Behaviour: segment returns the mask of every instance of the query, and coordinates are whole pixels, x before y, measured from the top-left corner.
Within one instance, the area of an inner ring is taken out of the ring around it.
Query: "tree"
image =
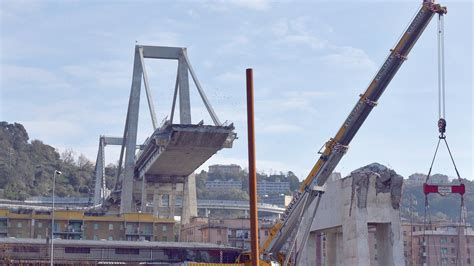
[[[55,149],[39,140],[33,140],[29,143],[29,138],[25,128],[20,124],[16,123],[12,124],[5,122],[0,122],[0,189],[4,189],[4,197],[11,199],[24,199],[33,195],[40,195],[47,196],[51,195],[52,185],[52,177],[55,170],[61,170],[64,174],[58,177],[57,187],[58,195],[69,196],[87,196],[91,193],[93,170],[93,163],[88,160],[84,155],[79,156],[76,163],[73,150],[69,149],[65,151],[60,155]]]
[[[292,171],[288,171],[286,175],[286,179],[290,182],[290,190],[293,191],[298,189],[300,185],[300,183],[299,179]]]
[[[61,160],[66,164],[74,164],[74,152],[73,150],[68,148],[69,149],[67,149],[61,153]]]
[[[85,168],[92,167],[93,165],[91,161],[86,157],[84,157],[86,156],[82,154],[78,157],[77,162],[77,166],[80,168]]]

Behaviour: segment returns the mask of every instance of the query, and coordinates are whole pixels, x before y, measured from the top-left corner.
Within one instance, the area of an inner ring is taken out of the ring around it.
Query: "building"
[[[413,237],[412,232],[412,225],[414,230],[415,229],[420,226],[420,227],[423,225],[419,224],[415,224],[417,225],[407,222],[402,222],[403,245],[405,265],[408,266],[413,266],[413,254],[412,249],[413,251],[413,245],[412,241]]]
[[[466,265],[470,265],[474,264],[474,229],[470,226],[465,228],[456,224],[436,224],[431,227],[420,225],[412,225],[413,232],[410,231],[411,245],[411,263],[406,265],[440,265]]]
[[[290,183],[285,181],[281,182],[277,181],[278,182],[266,181],[258,181],[257,184],[257,194],[260,195],[282,194],[287,192],[290,191]]]
[[[430,183],[439,184],[446,184],[450,183],[449,178],[448,176],[440,174],[436,174],[430,177]]]
[[[465,234],[458,235],[459,225],[450,223],[426,225],[419,223],[411,223],[406,221],[402,223],[404,260],[406,266],[455,265],[474,265],[474,231],[470,225],[465,231]],[[327,250],[326,235],[323,233],[318,233],[316,237],[316,256],[317,258],[316,265],[320,266],[324,265]],[[376,228],[369,225],[368,236],[370,260],[370,265],[374,266],[379,265],[378,261],[376,237]],[[458,262],[458,257],[462,260],[462,264]],[[425,236],[425,242],[422,241]]]
[[[173,266],[192,265],[204,265],[199,263],[234,263],[240,253],[239,249],[235,248],[206,243],[189,243],[167,242],[141,241],[137,242],[125,241],[76,240],[56,239],[54,242],[54,265],[98,265],[102,264],[107,265],[119,264],[128,265],[169,265]],[[0,264],[5,265],[49,265],[50,259],[50,246],[45,239],[0,238]],[[189,261],[194,261],[197,263],[189,263]]]
[[[474,264],[473,260],[474,258],[471,253],[474,247],[474,232],[471,226],[467,226],[464,234],[459,235],[459,224],[447,223],[437,223],[429,225],[425,225],[421,223],[411,223],[405,221],[402,225],[404,245],[404,249],[405,265],[409,266],[422,265],[438,265],[438,261],[443,265],[469,265]],[[462,260],[462,264],[457,262],[458,256]]]
[[[292,199],[292,196],[283,194],[275,194],[271,195],[262,195],[260,198],[259,202],[269,204],[276,205],[280,207],[286,208],[290,203]]]
[[[234,189],[237,190],[241,190],[242,188],[242,181],[226,180],[228,181],[216,180],[211,181],[207,180],[205,184],[207,190],[210,191],[226,191]]]
[[[427,175],[419,173],[415,173],[415,174],[410,175],[406,181],[404,181],[408,184],[415,185],[420,185],[425,183],[426,181]],[[430,175],[429,183],[436,184],[447,184],[450,182],[448,176],[440,174],[435,174],[431,176]]]
[[[239,165],[231,164],[229,165],[211,165],[210,164],[208,173],[211,174],[219,174],[224,175],[237,176],[242,170],[242,169]]]
[[[418,184],[418,185],[422,184],[426,181],[426,177],[428,177],[424,174],[417,173],[410,175],[408,178],[407,183],[412,184]]]
[[[65,239],[88,240],[120,240],[135,241],[139,240],[158,241],[175,241],[174,232],[174,220],[155,217],[151,214],[145,213],[132,213],[120,215],[104,215],[100,216],[87,214],[82,210],[66,210],[56,210],[54,216],[54,223],[53,230],[55,238]],[[50,238],[51,230],[51,212],[47,210],[18,209],[14,210],[0,209],[0,237],[28,238],[43,239]]]
[[[426,230],[431,230],[432,227],[435,231],[437,229],[437,225],[431,224],[433,225],[425,225],[418,222],[412,223],[402,218],[402,227],[403,241],[404,255],[405,265],[410,266],[416,265],[415,260],[416,252],[414,252],[414,236],[417,232],[421,232],[425,229]]]
[[[192,219],[190,224],[183,225],[180,236],[180,241],[189,242],[214,243],[214,244],[223,245],[245,249],[250,249],[250,220],[247,218],[223,219],[215,219],[203,217],[196,217]],[[259,231],[259,240],[261,243],[266,239],[273,224],[270,220],[260,220],[259,223],[260,228]]]

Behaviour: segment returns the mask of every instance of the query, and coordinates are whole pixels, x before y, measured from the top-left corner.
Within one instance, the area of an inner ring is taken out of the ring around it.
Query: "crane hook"
[[[438,121],[438,127],[440,135],[439,138],[441,139],[445,139],[446,137],[444,133],[446,132],[446,127],[447,123],[445,119],[444,118],[440,118]]]

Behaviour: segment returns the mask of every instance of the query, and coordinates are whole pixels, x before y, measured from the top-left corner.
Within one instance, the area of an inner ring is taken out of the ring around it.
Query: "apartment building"
[[[259,202],[268,204],[277,205],[277,206],[286,208],[290,203],[292,199],[292,196],[283,194],[274,194],[272,195],[264,195],[260,196],[259,201]]]
[[[412,252],[411,265],[470,265],[474,264],[474,231],[472,227],[459,226],[459,224],[447,224],[443,225],[438,225],[434,228],[430,228],[413,232],[412,243]]]
[[[100,216],[88,215],[81,210],[66,210],[55,210],[53,230],[55,238],[67,239],[102,240],[121,240],[136,241],[140,240],[157,241],[174,241],[174,220],[159,218],[147,213],[132,213],[120,215],[102,215]],[[0,237],[29,238],[36,238],[41,239],[50,238],[51,232],[51,212],[27,209],[12,210],[6,209],[0,209]]]
[[[208,179],[205,184],[207,190],[210,191],[227,191],[235,189],[236,190],[241,190],[242,188],[242,181],[226,180],[228,181],[219,180],[215,180],[209,181]]]
[[[405,181],[406,184],[415,185],[420,185],[426,182],[427,175],[418,173],[416,173],[411,175]],[[438,184],[447,184],[450,182],[448,176],[440,174],[435,174],[431,176],[430,175],[429,183]]]
[[[260,195],[265,195],[280,194],[288,192],[290,189],[290,183],[285,181],[279,182],[281,181],[274,181],[276,182],[268,181],[258,181],[257,184],[257,194]]]
[[[239,165],[231,164],[229,165],[211,165],[210,164],[208,173],[211,174],[219,174],[236,176],[237,175],[242,171],[242,169]]]
[[[203,217],[196,217],[191,220],[191,223],[183,226],[180,235],[180,241],[187,242],[196,242],[220,244],[228,246],[246,249],[250,249],[250,220],[247,218],[223,219],[215,219]],[[260,228],[259,231],[259,240],[260,242],[264,241],[269,234],[269,231],[272,225],[272,221],[266,220],[260,220],[259,223]]]
[[[417,223],[403,222],[402,226],[404,245],[404,249],[405,265],[409,266],[424,265],[474,265],[472,253],[474,246],[474,229],[469,224],[463,231],[463,227],[455,223],[436,223],[429,225],[425,225],[421,223]]]

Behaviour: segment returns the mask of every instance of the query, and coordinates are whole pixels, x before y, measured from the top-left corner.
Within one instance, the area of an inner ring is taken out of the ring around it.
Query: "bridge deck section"
[[[135,169],[136,177],[142,177],[146,175],[153,176],[187,176],[191,174],[208,159],[218,151],[230,143],[232,143],[233,130],[233,126],[188,125],[176,124],[169,124],[156,130],[150,138],[145,142],[143,150],[137,156],[136,165]]]

